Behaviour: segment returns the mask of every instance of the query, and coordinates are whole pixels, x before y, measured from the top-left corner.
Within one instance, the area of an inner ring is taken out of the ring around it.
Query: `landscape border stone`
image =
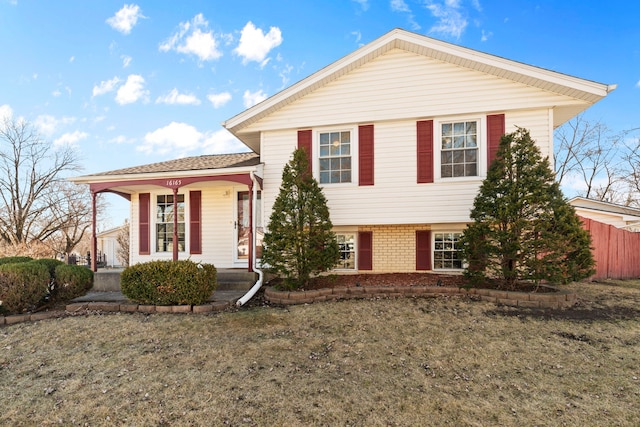
[[[420,297],[432,297],[440,295],[450,295],[475,296],[484,301],[516,307],[562,309],[574,305],[577,301],[577,293],[549,286],[555,292],[543,293],[514,292],[479,288],[468,289],[442,286],[400,286],[338,287],[304,291],[280,291],[268,286],[264,292],[264,299],[271,304],[286,305],[308,304],[317,302],[359,298],[372,299],[381,298]],[[231,304],[227,301],[214,301],[205,304],[192,306],[188,305],[162,306],[131,303],[97,302],[77,302],[66,305],[64,312],[48,311],[4,316],[0,316],[0,326],[40,320],[56,317],[62,314],[75,314],[87,311],[141,313],[149,314],[156,313],[203,314],[226,310]]]
[[[267,302],[275,304],[292,305],[324,301],[328,299],[334,300],[358,298],[430,297],[440,295],[473,295],[478,296],[480,300],[517,307],[552,308],[565,308],[575,304],[577,297],[576,293],[551,286],[546,286],[555,292],[539,293],[516,292],[479,288],[472,288],[468,289],[455,287],[411,286],[372,286],[370,287],[336,287],[331,289],[331,293],[326,290],[279,291],[272,287],[266,287],[264,295]]]

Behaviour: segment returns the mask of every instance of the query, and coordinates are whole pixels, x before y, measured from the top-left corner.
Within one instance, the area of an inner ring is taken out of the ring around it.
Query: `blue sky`
[[[640,127],[640,2],[612,1],[383,0],[289,1],[237,0],[231,3],[214,0],[190,1],[109,1],[64,0],[56,1],[0,0],[0,114],[25,118],[36,125],[42,136],[56,145],[70,144],[76,149],[87,174],[192,155],[244,151],[244,147],[221,127],[220,123],[397,27],[499,56],[602,83],[619,85],[617,89],[585,114],[590,120],[600,120],[616,131]],[[113,203],[112,214],[115,223],[128,216],[128,204]]]

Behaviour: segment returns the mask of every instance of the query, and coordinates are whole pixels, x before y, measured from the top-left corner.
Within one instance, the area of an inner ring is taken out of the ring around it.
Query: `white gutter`
[[[256,217],[255,213],[257,208],[257,190],[258,184],[253,171],[250,171],[250,176],[253,183],[252,202],[252,210],[251,214],[253,219],[252,224],[252,229],[251,231],[253,236],[252,243],[253,247],[251,259],[249,261],[253,267],[253,270],[258,273],[258,279],[248,292],[235,303],[238,307],[242,306],[252,298],[262,286],[264,275],[263,271],[257,268],[256,261],[257,261],[256,254]]]

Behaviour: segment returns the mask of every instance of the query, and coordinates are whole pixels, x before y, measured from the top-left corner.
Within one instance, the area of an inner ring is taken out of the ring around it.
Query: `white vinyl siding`
[[[193,190],[201,190],[201,206],[202,254],[189,254],[189,229],[187,224],[185,246],[187,250],[179,253],[179,259],[189,259],[195,262],[203,262],[212,263],[218,268],[232,268],[240,266],[235,264],[233,258],[235,241],[234,232],[234,202],[235,190],[247,191],[247,187],[216,183],[204,184],[200,187],[183,187],[180,191],[185,193],[186,206],[185,213],[187,220],[189,216],[188,191]],[[151,255],[139,255],[138,212],[139,212],[138,195],[133,195],[131,202],[131,263],[133,264],[160,259],[172,259],[172,253],[152,251]],[[151,248],[155,249],[155,239],[154,235],[155,225],[155,201],[156,195],[165,193],[151,191]]]
[[[572,98],[541,90],[519,83],[467,69],[419,55],[394,49],[333,82],[288,105],[280,110],[248,126],[244,131],[318,127],[347,123],[373,123],[381,121],[442,116],[476,114],[480,112],[496,112],[539,109],[548,110],[549,106],[559,108],[564,105],[574,105],[581,102]]]

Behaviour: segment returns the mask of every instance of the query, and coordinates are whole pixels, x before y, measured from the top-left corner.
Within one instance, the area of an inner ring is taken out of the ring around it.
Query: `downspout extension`
[[[257,261],[256,254],[256,222],[253,221],[252,235],[254,236],[253,241],[253,247],[251,260],[250,261],[254,271],[258,273],[258,279],[248,292],[236,302],[237,307],[241,307],[253,297],[261,287],[263,283],[264,274],[262,270],[257,268],[256,261]],[[255,213],[257,206],[257,191],[258,183],[254,175],[253,171],[250,172],[250,177],[253,183],[253,191],[251,196],[253,199],[253,211],[251,214],[253,218],[256,218]]]

